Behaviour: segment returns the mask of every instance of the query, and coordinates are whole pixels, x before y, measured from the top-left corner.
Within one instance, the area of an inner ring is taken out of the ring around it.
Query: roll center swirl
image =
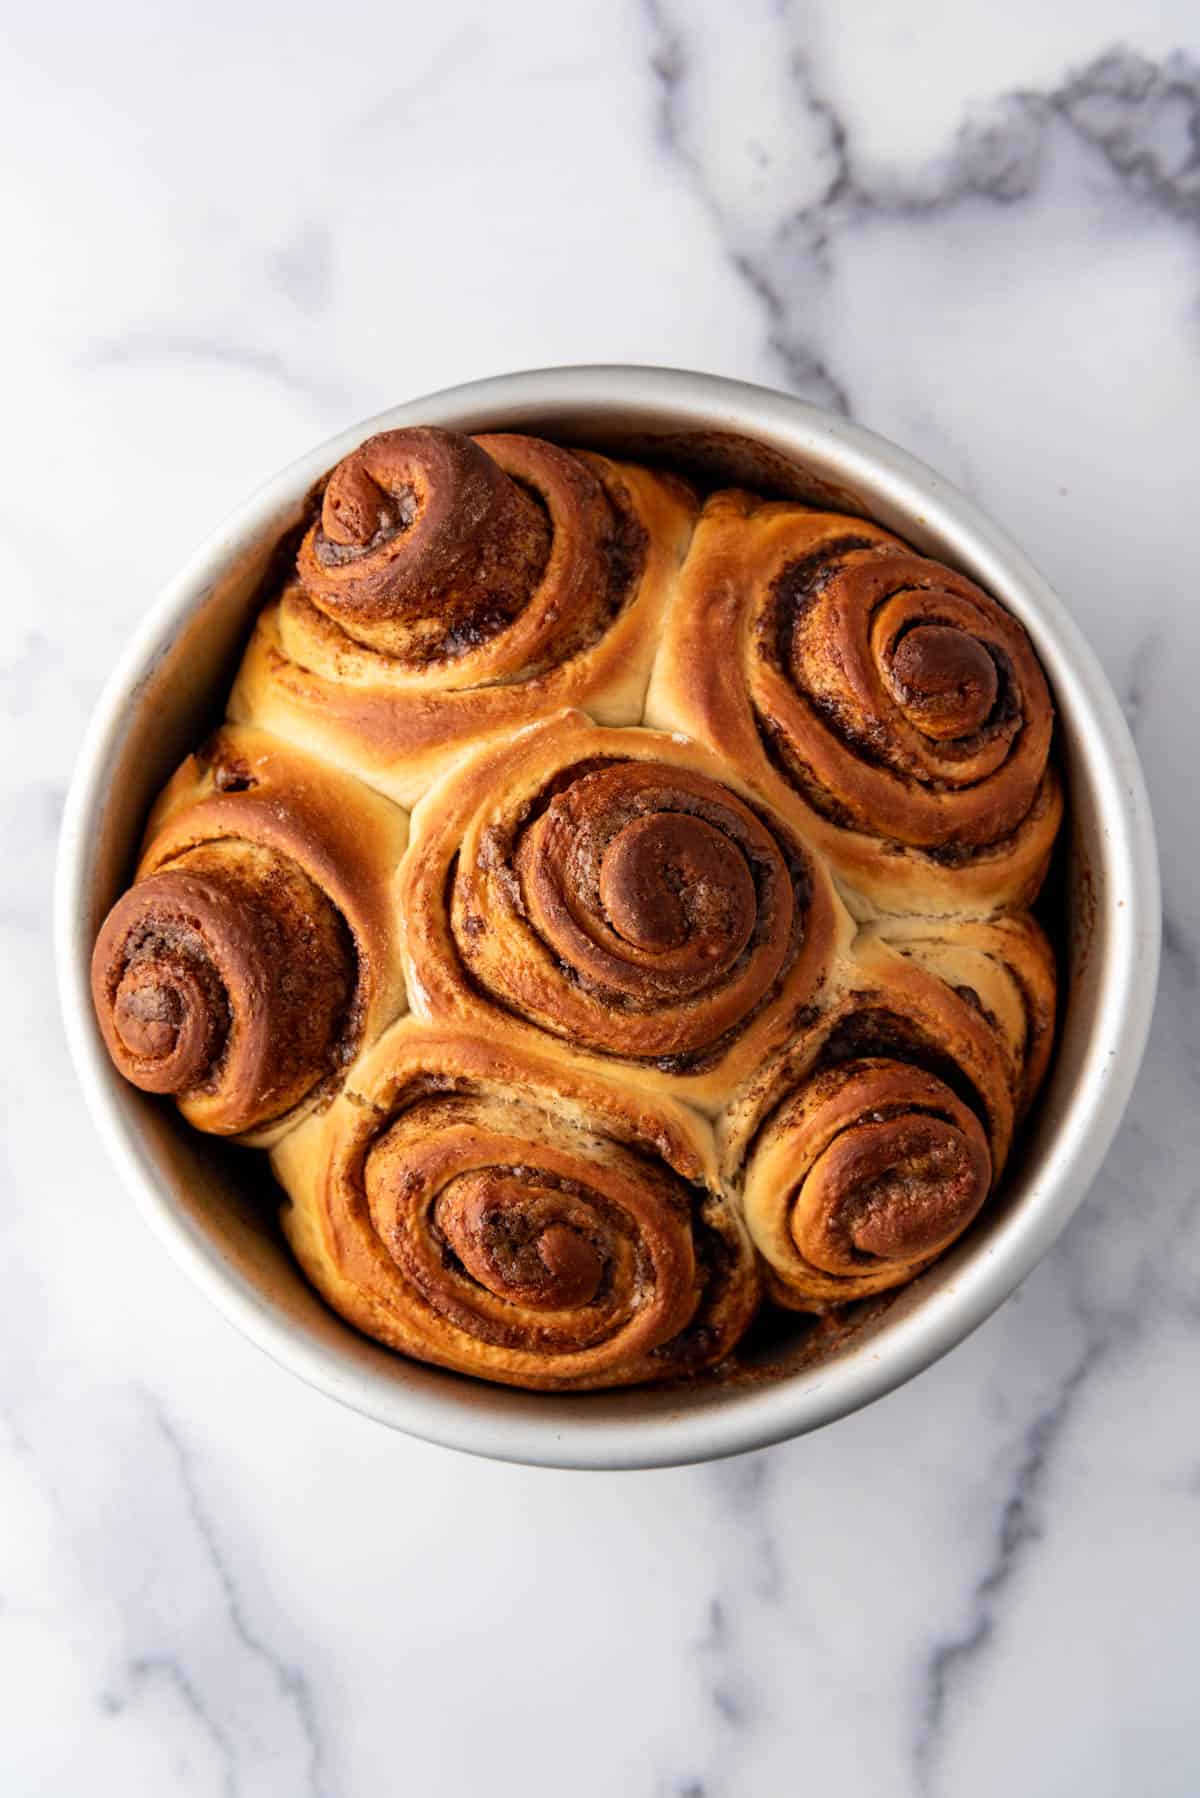
[[[334,468],[325,487],[320,515],[305,537],[297,556],[297,574],[310,601],[357,641],[381,653],[420,663],[436,655],[458,655],[507,626],[528,602],[542,576],[551,547],[551,529],[543,510],[471,437],[430,428],[410,428],[373,436]]]
[[[899,706],[910,722],[928,738],[951,739],[972,734],[985,726],[998,697],[999,679],[995,663],[984,644],[962,629],[940,624],[920,624],[907,631],[896,646],[890,662],[890,683]]]
[[[562,1192],[539,1183],[536,1169],[487,1169],[467,1172],[451,1180],[438,1197],[434,1213],[438,1227],[470,1276],[497,1296],[533,1309],[572,1309],[588,1304],[598,1290],[605,1266],[604,1255],[588,1232],[579,1205],[565,1204]]]
[[[228,995],[220,974],[196,933],[177,923],[143,919],[141,941],[135,943],[112,991],[110,1022],[117,1051],[124,1057],[126,1074],[145,1090],[172,1093],[185,1092],[204,1079],[227,1036],[229,1019]]]
[[[639,817],[624,827],[610,842],[601,861],[599,888],[603,907],[620,937],[648,952],[667,952],[689,943],[700,959],[737,958],[751,937],[757,910],[754,882],[743,856],[726,836],[702,819],[687,814],[667,813]]]
[[[589,1049],[653,1061],[723,1054],[794,976],[795,991],[807,990],[823,946],[816,930],[810,960],[804,959],[813,892],[808,865],[796,840],[728,786],[682,762],[574,755],[594,734],[571,725],[567,752],[541,757],[498,803],[489,795],[465,830],[452,818],[438,840],[438,862],[425,864],[410,850],[410,888],[420,883],[434,905],[444,903],[441,856],[457,856],[449,889],[455,961],[444,969],[436,944],[424,958],[430,975],[458,985],[469,972],[472,996],[483,993],[528,1021]],[[534,762],[535,739],[517,751]]]
[[[169,971],[158,969],[149,963],[133,964],[124,974],[114,1000],[114,1022],[121,1041],[132,1054],[148,1061],[160,1061],[174,1054],[187,1008],[176,981],[172,980]],[[198,1059],[195,1073],[202,1069],[203,1061]]]
[[[141,1088],[202,1106],[203,1128],[232,1135],[284,1115],[333,1069],[357,975],[355,951],[344,921],[328,895],[286,854],[232,835],[198,843],[138,882],[116,903],[99,935],[93,959],[93,987],[100,1024],[113,1059],[128,1079]]]
[[[885,1260],[908,1261],[929,1253],[960,1232],[977,1210],[986,1190],[987,1174],[961,1133],[941,1119],[914,1115],[885,1124],[865,1124],[843,1137],[828,1153],[838,1165],[829,1169],[834,1191],[842,1196],[843,1218],[851,1244],[857,1251]]]
[[[350,463],[343,467],[327,492],[323,515],[324,535],[317,548],[319,559],[327,565],[336,564],[356,554],[362,554],[379,547],[412,526],[419,513],[419,496],[412,485],[403,485],[390,494],[360,464]]]

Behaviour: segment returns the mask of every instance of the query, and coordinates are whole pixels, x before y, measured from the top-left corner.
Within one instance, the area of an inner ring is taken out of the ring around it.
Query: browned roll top
[[[191,1100],[203,1128],[231,1135],[268,1122],[298,1102],[332,1068],[332,1056],[355,985],[355,955],[348,932],[334,906],[294,862],[274,850],[232,838],[200,844],[126,891],[105,920],[93,954],[93,990],[99,1024],[115,1064],[130,1081],[144,1090]]]
[[[821,986],[851,925],[825,873],[763,805],[720,778],[722,764],[695,743],[645,731],[598,728],[579,712],[566,711],[507,743],[490,746],[447,776],[418,809],[401,875],[406,961],[414,1009],[427,1017],[468,1019],[504,1036],[522,1028],[548,1033],[577,1051],[639,1064],[658,1090],[676,1090],[707,1111],[715,1110],[793,1028],[792,1020]]]
[[[621,1047],[621,1011],[652,1012],[673,1001],[694,999],[735,982],[740,992],[735,1011],[749,1010],[778,974],[790,946],[794,909],[790,874],[779,845],[753,812],[734,794],[700,775],[656,763],[629,761],[594,770],[571,770],[535,821],[516,832],[512,850],[524,915],[577,983],[614,1003],[604,1046]],[[508,997],[517,1001],[519,972],[504,962],[496,966],[470,926],[472,882],[464,870],[454,899],[467,963],[505,982]],[[683,1036],[662,1041],[661,1052],[700,1046],[714,1025],[697,1012]]]
[[[293,1200],[283,1222],[309,1273],[340,1308],[394,1345],[435,1363],[518,1385],[564,1390],[617,1386],[697,1371],[726,1355],[752,1316],[759,1297],[758,1275],[745,1229],[715,1182],[710,1133],[694,1114],[508,1043],[405,1019],[356,1066],[355,1090],[281,1142],[274,1163]]]
[[[639,717],[669,595],[691,534],[697,498],[679,479],[521,434],[488,434],[473,439],[443,430],[403,430],[373,438],[334,469],[322,494],[321,513],[302,540],[293,577],[263,608],[230,697],[231,714],[322,756],[409,808],[468,746],[537,721],[572,703],[582,704],[603,723],[633,724]]]
[[[743,1197],[749,1229],[770,1268],[769,1287],[777,1302],[789,1307],[816,1311],[904,1283],[964,1232],[986,1199],[994,1176],[991,1149],[979,1117],[941,1078],[926,1069],[889,1057],[864,1057],[818,1068],[796,1087],[760,1131],[747,1166]]]
[[[1051,754],[1054,710],[1044,676],[1022,623],[961,572],[922,556],[874,523],[728,491],[705,502],[667,620],[647,695],[646,722],[699,737],[726,756],[836,869],[857,915],[978,912],[1031,904],[1045,875],[1061,813],[1061,791]]]
[[[477,1283],[533,1311],[585,1306],[594,1299],[605,1269],[604,1249],[595,1239],[594,1224],[581,1203],[579,1189],[529,1169],[473,1169],[452,1180],[438,1196],[433,1211],[435,1230]],[[378,1179],[378,1160],[371,1172]]]
[[[954,739],[982,729],[994,711],[999,689],[997,666],[985,646],[963,631],[939,624],[915,624],[896,641],[885,673],[891,691],[907,720],[930,739]]]
[[[831,817],[914,846],[941,851],[992,843],[1014,831],[1030,811],[1045,773],[1053,714],[1045,679],[1019,624],[969,580],[898,546],[849,536],[785,570],[774,588],[775,654],[795,693],[811,712],[777,720],[771,744],[811,802]]]
[[[807,1260],[831,1273],[860,1273],[864,1258],[908,1263],[931,1254],[962,1232],[986,1197],[991,1175],[990,1153],[980,1123],[941,1081],[919,1069],[884,1060],[862,1060],[824,1071],[777,1126],[791,1129],[797,1161],[815,1149],[792,1215],[792,1238]]]
[[[1005,1164],[1024,1076],[1025,1052],[1016,1018],[1020,1002],[1006,970],[992,963],[1010,937],[1013,959],[1039,960],[1034,927],[1014,921],[1012,932],[993,925],[969,952],[969,966],[1004,1015],[994,1015],[971,988],[958,985],[963,956],[935,972],[936,956],[919,930],[897,950],[871,928],[859,934],[841,993],[737,1099],[721,1122],[724,1172],[740,1192],[749,1232],[769,1269],[768,1288],[777,1302],[793,1309],[819,1311],[904,1284],[959,1237],[975,1217]]]
[[[371,438],[335,467],[325,489],[320,517],[304,538],[297,561],[298,574],[310,601],[361,643],[404,661],[418,662],[474,648],[514,618],[539,582],[549,554],[551,530],[544,508],[468,436],[431,427],[386,432]]]
[[[686,1220],[693,1210],[687,1188],[667,1169],[643,1162],[601,1136],[564,1132],[555,1144],[536,1108],[467,1095],[431,1097],[399,1116],[369,1150],[362,1181],[374,1228],[401,1276],[434,1312],[467,1336],[497,1347],[545,1355],[578,1354],[629,1332],[642,1351],[679,1333],[695,1308],[698,1280]],[[624,1341],[617,1358],[624,1363],[631,1345]]]
[[[142,1090],[172,1096],[191,1125],[267,1147],[289,1197],[280,1222],[306,1273],[340,1315],[381,1342],[432,1364],[521,1387],[566,1393],[693,1375],[727,1361],[765,1295],[791,1310],[818,1313],[905,1285],[958,1240],[987,1201],[1048,1065],[1055,1024],[1055,960],[1031,916],[1062,816],[1050,690],[1021,622],[958,570],[928,559],[870,520],[730,489],[700,497],[679,475],[528,436],[410,428],[373,435],[328,472],[298,533],[278,544],[223,726],[178,770],[152,810],[134,883],[102,925],[92,962],[96,1013],[115,1067]]]

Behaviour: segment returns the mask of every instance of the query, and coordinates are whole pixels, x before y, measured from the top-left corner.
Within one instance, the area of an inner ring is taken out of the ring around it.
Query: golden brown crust
[[[173,775],[150,816],[135,884],[117,903],[100,933],[93,962],[94,991],[101,1028],[119,1069],[145,1090],[173,1093],[188,1120],[198,1128],[261,1144],[271,1141],[331,1089],[348,1060],[405,1007],[396,900],[397,869],[408,837],[405,813],[344,776],[259,731],[225,725]]]
[[[729,1357],[765,1293],[785,1308],[819,1312],[905,1284],[956,1241],[988,1200],[1049,1062],[1055,1022],[1055,959],[1031,915],[1062,813],[1049,692],[1023,629],[977,586],[862,519],[723,491],[704,505],[674,476],[525,438],[415,429],[371,437],[329,474],[285,585],[262,610],[229,702],[234,719],[176,773],[152,812],[135,883],[102,926],[93,962],[97,1015],[116,1066],[143,1089],[171,1094],[196,1126],[267,1147],[291,1199],[283,1223],[305,1272],[345,1318],[384,1343],[429,1362],[517,1386],[576,1391],[690,1374]]]
[[[620,1062],[648,1088],[674,1091],[704,1109],[714,1110],[770,1049],[788,1038],[798,1014],[814,1003],[851,925],[825,874],[788,830],[702,746],[654,732],[600,729],[578,712],[566,712],[462,763],[417,807],[400,883],[410,992],[414,1009],[427,1017],[460,1019],[501,1038],[535,1031]]]
[[[1046,1074],[1054,1038],[1057,981],[1053,952],[1041,926],[1027,912],[984,919],[959,919],[950,927],[938,919],[889,919],[863,932],[864,945],[875,936],[920,964],[982,1014],[994,1030],[1009,1063],[1017,1120],[1023,1118]]]
[[[103,1035],[119,1071],[144,1090],[173,1094],[193,1125],[219,1134],[236,1134],[272,1124],[292,1111],[334,1067],[356,981],[354,947],[334,907],[292,861],[253,842],[229,839],[192,848],[124,893],[105,921],[93,959],[93,990]]]
[[[581,704],[600,721],[622,725],[639,719],[665,602],[690,538],[696,501],[681,481],[585,452],[572,453],[534,438],[501,435],[480,437],[472,447],[517,495],[535,494],[551,534],[541,573],[514,611],[514,576],[507,570],[502,599],[479,613],[454,606],[444,620],[435,599],[426,618],[405,623],[407,660],[352,634],[320,607],[328,604],[313,574],[315,525],[300,555],[299,576],[260,616],[230,700],[231,715],[305,744],[408,807],[467,745],[540,719],[565,704]]]
[[[450,1026],[426,1026],[410,1016],[397,1024],[355,1068],[347,1094],[278,1145],[272,1163],[290,1198],[283,1225],[310,1279],[342,1315],[376,1338],[419,1359],[503,1383],[548,1390],[587,1390],[688,1374],[721,1361],[743,1333],[758,1303],[759,1284],[745,1229],[715,1182],[711,1132],[693,1113],[511,1043],[480,1039]]]
[[[815,1312],[903,1284],[932,1262],[971,1222],[1002,1172],[1033,1067],[1041,1061],[1043,1037],[1031,1038],[1028,1063],[1018,1057],[1014,1042],[977,1000],[922,965],[915,936],[907,954],[867,929],[840,970],[833,1000],[797,1039],[744,1088],[720,1121],[722,1175],[739,1196],[753,1240],[769,1266],[768,1291],[778,1304]],[[1040,965],[1037,941],[1015,924],[1010,955]]]
[[[647,723],[689,731],[727,755],[832,862],[860,912],[976,912],[1031,903],[1043,878],[1061,815],[1061,790],[1049,754],[1054,712],[1043,675],[1020,623],[964,576],[915,554],[889,533],[865,521],[725,492],[706,502],[671,608],[647,698]]]
[[[514,621],[543,577],[550,550],[551,528],[541,508],[473,438],[442,430],[417,428],[374,435],[336,466],[325,485],[320,516],[306,534],[297,557],[297,575],[308,601],[356,642],[419,668],[434,660],[460,658]]]

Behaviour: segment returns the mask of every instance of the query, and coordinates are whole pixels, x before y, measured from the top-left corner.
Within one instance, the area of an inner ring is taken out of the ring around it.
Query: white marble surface
[[[1200,1790],[1200,1242],[1195,1201],[1200,1149],[1196,764],[1200,621],[1191,530],[1200,494],[1200,20],[1189,0],[1010,0],[1005,7],[887,0],[660,0],[586,8],[549,0],[164,4],[8,8],[3,28],[0,575],[4,695],[2,936],[6,980],[0,1371],[0,1791],[37,1795],[552,1794],[717,1798],[830,1787],[846,1797],[1081,1793],[1186,1798]],[[392,1436],[303,1389],[239,1339],[169,1265],[105,1163],[65,1058],[49,967],[48,892],[61,799],[85,715],[118,645],[183,555],[263,476],[335,428],[400,397],[511,366],[601,358],[675,362],[782,384],[838,406],[927,456],[1009,525],[1062,589],[1123,695],[1145,759],[1161,832],[1168,907],[1164,985],[1149,1061],[1106,1173],[1057,1248],[1012,1303],[940,1366],[891,1399],[817,1437],[720,1467],[635,1476],[570,1476],[479,1464]]]

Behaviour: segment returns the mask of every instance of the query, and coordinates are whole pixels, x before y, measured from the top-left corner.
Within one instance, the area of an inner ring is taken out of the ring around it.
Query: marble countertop
[[[1197,697],[1200,619],[1190,527],[1200,496],[1200,18],[1188,0],[1012,0],[1003,8],[873,0],[443,4],[82,5],[10,10],[5,26],[3,358],[3,957],[7,973],[0,1429],[0,1790],[17,1795],[533,1794],[730,1798],[836,1783],[842,1798],[1081,1793],[1183,1798],[1200,1790],[1200,1404]],[[183,556],[263,477],[336,428],[402,397],[508,367],[586,360],[665,361],[782,385],[885,432],[933,462],[1008,525],[1058,586],[1106,665],[1136,732],[1158,815],[1167,897],[1164,979],[1151,1050],[1127,1120],[1089,1201],[1022,1292],[957,1352],[900,1393],[818,1436],[724,1465],[649,1475],[573,1476],[482,1464],[394,1436],[306,1390],[239,1338],[169,1264],[104,1159],[65,1056],[50,968],[48,891],[63,793],[86,714],[118,647]]]

